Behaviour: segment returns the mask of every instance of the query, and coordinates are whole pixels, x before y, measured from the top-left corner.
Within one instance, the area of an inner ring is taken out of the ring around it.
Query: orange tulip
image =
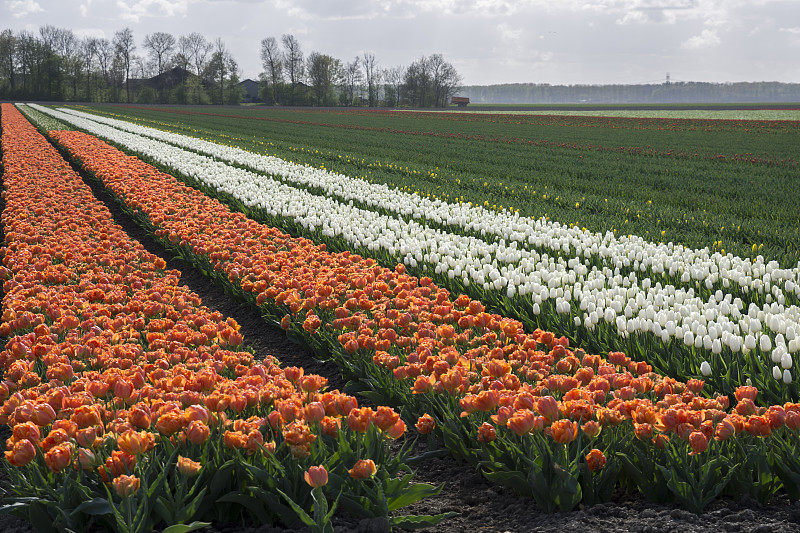
[[[600,434],[602,427],[596,420],[590,420],[581,426],[582,431],[590,438],[593,438]]]
[[[177,468],[181,474],[187,477],[194,477],[199,474],[199,472],[202,467],[200,463],[179,455],[177,461]]]
[[[117,443],[120,450],[131,455],[137,456],[150,450],[155,446],[155,439],[152,433],[145,431],[137,432],[131,429],[126,431],[117,438]]]
[[[758,391],[756,387],[750,386],[739,386],[735,391],[734,395],[737,400],[741,402],[745,398],[750,400],[755,401]]]
[[[196,445],[200,445],[206,442],[210,435],[210,429],[206,424],[199,420],[193,420],[188,425],[185,430],[187,440]]]
[[[348,426],[351,430],[364,433],[368,430],[371,420],[372,422],[373,413],[372,409],[368,407],[357,409],[353,409],[348,416]]]
[[[389,407],[383,406],[379,406],[375,411],[372,419],[374,424],[383,432],[387,431],[392,426],[400,419],[400,415]]]
[[[53,408],[47,403],[41,403],[34,406],[33,412],[30,420],[40,427],[50,425],[56,417],[56,414]]]
[[[551,426],[551,437],[557,442],[561,444],[567,444],[572,441],[577,437],[578,425],[576,422],[564,419],[554,422]]]
[[[591,472],[595,472],[601,470],[605,466],[606,462],[606,458],[602,451],[598,449],[592,449],[585,457],[588,467]]]
[[[432,416],[426,413],[421,416],[418,420],[415,426],[419,434],[430,434],[434,430],[436,425],[435,420]]]
[[[74,451],[74,446],[68,442],[67,443],[57,444],[44,454],[45,463],[53,472],[57,472],[65,468],[70,465],[72,459],[72,455]]]
[[[304,474],[304,478],[307,484],[314,488],[321,487],[327,484],[328,480],[328,473],[322,464],[318,466],[311,466]]]
[[[112,484],[114,489],[120,497],[125,498],[132,496],[140,489],[140,479],[135,476],[122,474],[113,479]]]
[[[88,471],[93,469],[97,463],[97,458],[95,454],[91,449],[85,448],[79,448],[77,453],[78,463],[80,469]]]
[[[88,448],[92,448],[97,446],[101,443],[98,437],[98,426],[91,426],[93,427],[84,428],[77,431],[75,435],[76,440],[81,447]]]
[[[536,403],[536,409],[539,413],[541,415],[553,420],[557,419],[559,415],[559,408],[557,400],[551,396],[545,396],[538,399]]]
[[[544,420],[540,417],[536,416],[531,410],[524,409],[516,412],[507,422],[507,427],[516,434],[521,436],[534,431],[542,430],[544,426]]]
[[[377,472],[376,466],[373,460],[369,459],[363,460],[363,459],[356,462],[356,464],[350,469],[348,471],[351,477],[355,479],[366,479],[372,477]]]
[[[396,423],[389,428],[385,433],[385,435],[394,440],[399,439],[405,433],[406,427],[405,423],[402,419],[398,419]]]
[[[113,389],[114,397],[125,399],[129,399],[134,389],[133,383],[123,379],[119,379],[114,384]]]
[[[692,450],[689,455],[695,455],[699,454],[703,452],[707,449],[708,445],[708,439],[705,434],[699,431],[695,431],[690,434],[688,439]]]
[[[32,422],[30,421],[13,426],[13,440],[18,441],[26,439],[31,441],[33,443],[37,443],[40,438],[40,430],[38,426]]]
[[[748,418],[745,423],[745,430],[752,435],[758,437],[764,437],[771,434],[771,427],[768,419],[763,416],[755,416],[755,415]]]
[[[165,436],[169,436],[184,428],[184,420],[181,412],[171,411],[160,416],[156,424],[156,428],[158,432]]]
[[[32,461],[36,455],[36,449],[33,443],[30,440],[25,439],[14,442],[13,447],[5,452],[5,459],[13,466],[21,467],[26,465]]]
[[[728,418],[723,418],[717,425],[715,429],[714,438],[718,441],[722,441],[726,440],[732,436],[736,435],[736,429],[734,425]]]

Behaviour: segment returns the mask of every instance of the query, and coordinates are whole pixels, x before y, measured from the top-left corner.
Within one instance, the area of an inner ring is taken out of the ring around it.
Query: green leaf
[[[189,524],[176,524],[169,527],[163,530],[163,533],[186,533],[207,527],[212,524],[208,522],[202,522],[196,521]]]
[[[444,487],[444,482],[437,487],[422,483],[417,483],[407,487],[403,493],[399,496],[394,498],[387,498],[388,511],[393,511],[412,504],[422,499],[432,496],[438,495]]]
[[[430,459],[436,458],[445,457],[450,455],[450,451],[445,448],[441,448],[443,449],[432,450],[421,454],[416,456],[405,459],[403,463],[407,466],[412,466],[418,463],[426,461]]]
[[[47,510],[47,505],[46,505],[41,501],[37,502],[31,502],[29,508],[28,519],[31,524],[38,533],[54,533],[57,531],[54,525],[52,518]]]
[[[443,514],[433,515],[414,515],[389,517],[389,521],[392,527],[412,530],[419,529],[425,529],[437,525],[443,520],[460,515],[456,512],[448,512]]]
[[[79,513],[83,513],[94,516],[110,514],[113,512],[110,502],[104,498],[95,498],[78,505],[71,513],[71,515],[75,515]]]
[[[260,500],[252,496],[236,491],[224,495],[215,501],[219,502],[235,503],[247,509],[261,524],[272,524],[270,517]]]
[[[279,489],[276,489],[279,494],[283,497],[295,512],[303,523],[307,525],[312,527],[316,525],[315,521],[308,515],[306,511]]]

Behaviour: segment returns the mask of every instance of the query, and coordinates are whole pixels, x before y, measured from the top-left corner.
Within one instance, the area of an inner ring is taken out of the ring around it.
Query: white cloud
[[[195,0],[138,0],[134,2],[128,2],[120,0],[115,3],[120,11],[120,18],[134,22],[139,22],[142,17],[159,18],[164,18],[187,14],[188,5]]]
[[[44,11],[37,1],[33,0],[10,0],[5,2],[6,6],[11,12],[13,17],[20,18],[35,13]]]
[[[704,29],[701,34],[690,38],[682,43],[681,48],[691,50],[707,48],[715,46],[721,43],[721,41],[715,30],[709,29]]]
[[[92,37],[101,39],[106,37],[106,31],[100,28],[79,28],[72,31],[78,38]]]

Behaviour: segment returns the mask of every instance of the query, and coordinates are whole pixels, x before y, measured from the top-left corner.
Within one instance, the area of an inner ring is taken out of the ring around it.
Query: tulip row
[[[3,249],[4,300],[0,335],[8,340],[0,354],[0,423],[9,425],[13,433],[6,443],[5,459],[14,467],[2,511],[23,515],[37,527],[49,521],[48,529],[85,530],[93,521],[116,531],[150,531],[156,524],[183,525],[181,532],[208,525],[205,519],[231,521],[248,514],[258,522],[290,524],[333,499],[354,515],[379,516],[437,491],[432,487],[394,479],[402,465],[403,454],[390,456],[388,442],[405,434],[405,424],[391,407],[359,408],[355,397],[326,389],[327,379],[295,367],[281,368],[273,356],[259,362],[245,349],[237,322],[201,305],[200,298],[179,283],[180,272],[166,269],[165,261],[147,252],[114,224],[110,213],[56,151],[11,105],[1,107],[5,210],[1,216],[7,244]],[[392,517],[393,523],[437,523],[439,517]],[[322,490],[321,471],[332,480]],[[324,513],[319,527],[331,528]]]
[[[456,298],[427,279],[409,276],[401,264],[393,271],[350,253],[330,253],[304,239],[296,239],[258,224],[151,167],[82,132],[53,132],[50,136],[110,189],[158,238],[234,292],[260,306],[264,314],[339,363],[370,389],[372,397],[388,398],[420,416],[416,429],[424,434],[438,427],[450,449],[475,463],[490,479],[506,483],[535,498],[546,509],[574,507],[580,500],[592,504],[609,498],[623,466],[640,490],[654,499],[672,498],[697,511],[724,490],[746,490],[764,499],[783,486],[794,498],[800,491],[793,478],[800,464],[779,450],[794,449],[800,422],[800,404],[757,408],[757,388],[744,386],[736,390],[737,405],[731,411],[728,396],[706,397],[702,380],[678,381],[653,373],[650,366],[614,351],[607,359],[569,348],[568,340],[540,330],[527,335],[518,321],[487,313],[482,304],[463,295]]]
[[[67,113],[129,132],[159,140],[269,175],[294,184],[320,191],[343,202],[358,202],[373,210],[391,212],[422,221],[427,225],[449,227],[460,233],[474,234],[509,243],[516,242],[518,247],[552,254],[565,259],[578,258],[589,268],[639,272],[657,282],[693,286],[697,284],[713,292],[717,289],[734,289],[743,295],[771,293],[774,300],[782,304],[787,300],[794,301],[800,296],[800,266],[782,269],[776,262],[765,263],[723,254],[649,242],[637,236],[617,237],[609,233],[601,234],[540,219],[522,218],[512,211],[496,211],[468,203],[450,203],[391,188],[383,184],[373,184],[346,176],[208,141],[74,110],[61,109]],[[479,285],[487,282],[479,277],[471,280]],[[503,289],[511,285],[507,279]]]
[[[221,193],[231,196],[270,221],[279,221],[335,246],[362,250],[390,264],[398,259],[418,273],[428,272],[451,288],[465,291],[533,325],[555,328],[592,350],[622,349],[652,363],[661,371],[685,378],[704,376],[726,394],[748,379],[760,386],[770,401],[797,399],[798,391],[791,372],[800,341],[800,308],[792,303],[800,292],[800,271],[727,256],[646,243],[640,238],[616,239],[610,232],[601,237],[588,232],[460,204],[446,204],[314,169],[179,135],[76,112],[62,113],[46,111],[144,154]],[[142,136],[145,134],[284,178],[281,183]],[[453,233],[403,217],[419,218],[422,212],[431,212],[424,220],[458,226],[465,233]],[[367,207],[390,206],[374,211],[351,206],[354,197],[366,198]],[[766,286],[768,294],[761,308],[746,296],[763,292]],[[564,256],[541,254],[524,243],[564,252]],[[102,125],[98,121],[137,132],[133,135]],[[500,239],[489,242],[475,236],[489,233]],[[286,185],[285,181],[298,182],[309,190]],[[311,194],[317,188],[334,197]],[[665,274],[670,283],[654,281]],[[381,212],[394,209],[396,213],[390,216]]]

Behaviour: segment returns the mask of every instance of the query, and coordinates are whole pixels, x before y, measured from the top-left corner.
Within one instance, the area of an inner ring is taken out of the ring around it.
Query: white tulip
[[[769,336],[767,335],[761,335],[759,342],[759,346],[761,350],[761,351],[766,352],[772,349],[771,341]]]
[[[712,372],[711,366],[710,365],[707,361],[703,361],[701,364],[700,370],[702,375],[706,377],[710,376]]]

